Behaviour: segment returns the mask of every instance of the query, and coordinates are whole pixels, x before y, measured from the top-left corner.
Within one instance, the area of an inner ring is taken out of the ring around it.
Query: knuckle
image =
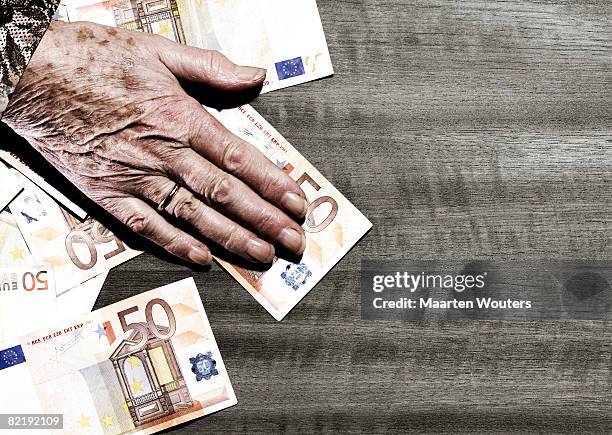
[[[192,221],[196,219],[200,211],[198,200],[192,195],[185,195],[177,199],[177,202],[173,210],[176,217],[187,221]]]
[[[240,230],[233,229],[233,230],[225,232],[221,237],[220,244],[227,250],[231,252],[240,252],[244,250],[245,244],[245,238]]]
[[[206,54],[206,61],[208,68],[209,72],[213,75],[217,75],[221,69],[222,57],[221,53],[216,50],[209,50]]]
[[[173,235],[168,238],[161,243],[162,248],[171,253],[175,254],[179,253],[184,250],[182,240],[177,235]]]
[[[210,183],[206,197],[208,198],[211,203],[219,205],[228,205],[232,203],[232,196],[234,191],[236,187],[234,181],[228,176],[221,176]]]
[[[278,230],[281,226],[281,218],[278,212],[271,210],[267,207],[262,207],[257,214],[255,224],[257,228],[261,231],[274,233],[277,228]]]
[[[145,213],[141,212],[135,212],[128,217],[125,222],[126,225],[129,229],[138,234],[147,235],[150,230],[150,219]]]
[[[268,198],[273,197],[278,197],[278,195],[287,190],[287,183],[281,177],[277,176],[271,174],[265,177],[263,181],[263,185],[261,188],[262,195]]]
[[[222,166],[227,170],[234,173],[241,172],[244,168],[248,161],[247,151],[245,147],[235,141],[227,140],[224,152],[222,159]]]

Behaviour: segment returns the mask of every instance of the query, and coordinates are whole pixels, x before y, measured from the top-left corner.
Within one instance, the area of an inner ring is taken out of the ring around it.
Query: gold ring
[[[157,206],[158,211],[164,211],[169,205],[178,192],[180,188],[180,184],[176,183],[173,188],[169,194],[164,200],[159,203],[158,208]]]

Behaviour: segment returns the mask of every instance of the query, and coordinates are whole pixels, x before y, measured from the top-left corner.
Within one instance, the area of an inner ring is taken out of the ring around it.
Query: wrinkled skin
[[[265,70],[235,65],[218,53],[179,45],[158,36],[106,27],[88,23],[54,23],[44,36],[21,80],[2,119],[24,138],[83,192],[134,231],[160,245],[173,255],[200,264],[209,264],[211,257],[207,239],[252,262],[271,262],[277,245],[299,256],[306,246],[303,230],[295,220],[304,216],[307,205],[304,194],[297,184],[253,147],[230,133],[185,92],[178,80],[197,82],[219,94],[258,93],[265,77]],[[182,186],[165,211],[157,212],[157,206],[170,194],[177,181]],[[189,234],[170,223],[175,219],[192,229]]]

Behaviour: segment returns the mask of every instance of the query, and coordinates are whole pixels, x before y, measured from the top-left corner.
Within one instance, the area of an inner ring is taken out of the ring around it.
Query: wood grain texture
[[[612,169],[612,3],[606,0],[548,1],[318,0],[336,72],[336,77],[262,96],[254,106],[373,221],[374,229],[282,323],[277,323],[221,269],[197,272],[145,255],[112,272],[98,302],[97,307],[194,274],[240,402],[238,406],[180,428],[176,433],[439,432],[608,432],[612,431],[612,329],[603,322],[453,322],[431,323],[367,322],[359,318],[359,267],[361,258],[611,258]]]

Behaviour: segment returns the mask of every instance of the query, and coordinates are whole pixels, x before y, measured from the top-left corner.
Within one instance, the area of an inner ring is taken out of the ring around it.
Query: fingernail
[[[288,249],[300,255],[304,252],[306,245],[306,239],[304,234],[292,228],[285,228],[281,233],[279,237],[280,242]]]
[[[210,254],[206,251],[198,247],[193,246],[188,256],[191,261],[197,264],[206,265],[210,264],[211,260]]]
[[[257,261],[264,263],[269,263],[273,260],[274,256],[274,248],[270,245],[260,240],[255,239],[251,239],[248,243],[247,248],[247,254],[251,257]]]
[[[293,192],[287,192],[283,197],[281,202],[284,208],[291,213],[300,218],[304,217],[306,213],[308,205],[307,201],[297,194]]]
[[[266,76],[266,70],[261,68],[252,67],[246,66],[235,66],[235,74],[239,79],[247,81],[253,81],[258,80]]]

